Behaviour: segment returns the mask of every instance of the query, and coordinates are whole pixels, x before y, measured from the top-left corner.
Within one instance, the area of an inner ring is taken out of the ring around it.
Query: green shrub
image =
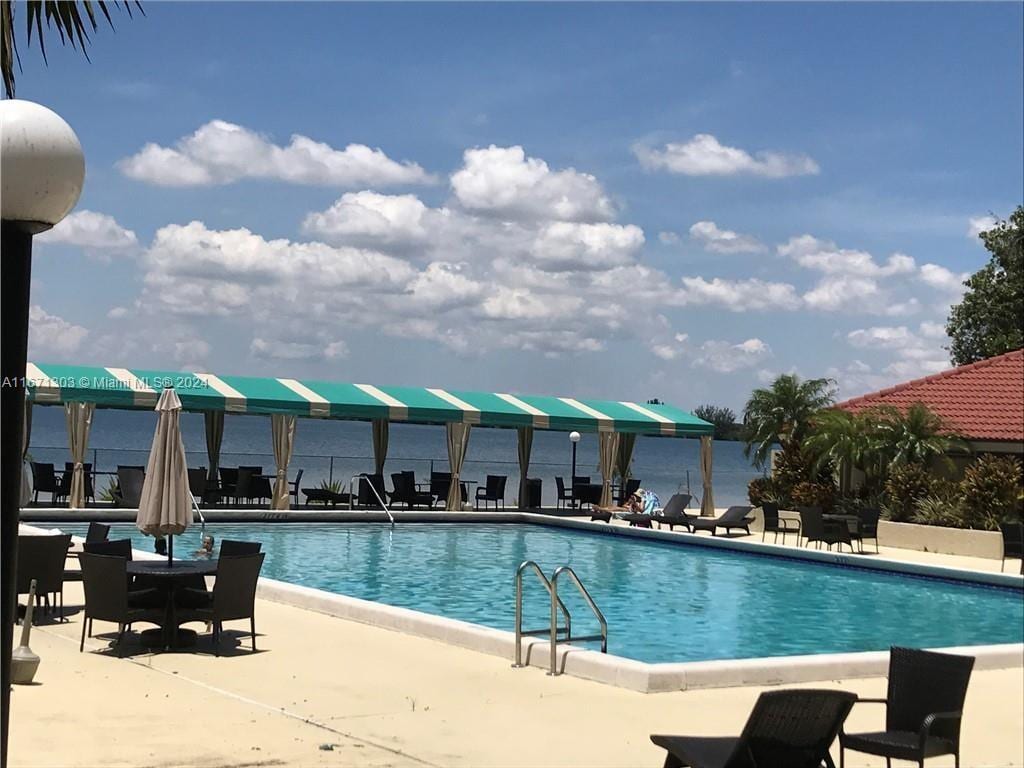
[[[963,503],[955,496],[936,494],[931,494],[916,501],[914,512],[911,519],[914,523],[961,528],[967,527],[965,523]]]
[[[793,506],[813,506],[820,507],[825,512],[830,512],[834,504],[835,492],[835,486],[831,483],[805,481],[795,484],[790,493],[790,500]]]
[[[814,458],[797,444],[789,442],[776,456],[771,478],[771,485],[776,501],[788,506],[799,505],[824,506],[817,501],[805,502],[799,499],[826,497],[830,505],[834,495],[833,468],[827,463],[816,470]],[[806,485],[815,486],[815,488],[801,488]]]
[[[748,495],[751,505],[758,507],[767,502],[772,502],[777,500],[776,493],[772,479],[768,477],[759,477],[750,481],[748,485]]]
[[[885,498],[884,511],[888,518],[896,522],[906,522],[911,520],[915,513],[917,501],[933,494],[935,480],[926,468],[919,464],[911,463],[892,467],[885,485]]]
[[[997,531],[999,523],[1019,520],[1021,505],[1022,468],[1020,460],[1014,457],[986,454],[979,457],[966,468],[958,489],[962,500],[965,527]]]

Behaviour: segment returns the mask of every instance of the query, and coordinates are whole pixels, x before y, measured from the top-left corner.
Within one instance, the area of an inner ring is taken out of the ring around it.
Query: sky
[[[17,96],[50,106],[74,127],[87,157],[86,187],[73,214],[35,242],[30,360],[630,400],[660,399],[688,409],[707,402],[740,410],[752,390],[782,373],[833,377],[845,398],[948,367],[944,323],[966,276],[988,260],[977,233],[1024,201],[1022,4],[221,4],[147,2],[144,17],[119,15],[93,35],[89,61],[51,39],[48,66],[23,42]]]

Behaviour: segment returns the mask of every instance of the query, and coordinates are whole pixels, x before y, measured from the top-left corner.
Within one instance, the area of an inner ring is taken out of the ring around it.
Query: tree
[[[43,26],[44,22],[47,30],[55,30],[62,44],[69,44],[88,58],[86,47],[90,43],[89,26],[94,33],[98,28],[96,9],[101,13],[113,30],[113,23],[108,6],[121,7],[131,17],[133,12],[132,6],[144,14],[140,1],[95,0],[28,0],[24,5],[26,16],[26,41],[30,47],[35,32],[44,61],[46,57]],[[15,3],[10,0],[0,0],[0,62],[7,98],[15,98],[15,62],[22,69],[15,30]]]
[[[814,416],[810,433],[803,442],[806,451],[812,458],[812,466],[815,471],[820,471],[830,465],[837,468],[840,492],[846,493],[852,485],[852,469],[858,469],[865,473],[867,487],[874,488],[879,468],[876,458],[877,443],[875,439],[876,424],[871,412],[853,413],[838,409],[827,409]]]
[[[693,414],[699,418],[710,423],[714,426],[714,436],[719,439],[733,439],[736,429],[736,417],[735,412],[728,408],[707,404],[698,406],[693,410]]]
[[[962,365],[1008,352],[1024,347],[1024,206],[1019,206],[1007,220],[999,221],[990,229],[979,234],[991,256],[989,262],[965,282],[967,289],[961,302],[952,308],[946,327],[947,333],[951,339],[951,360],[956,365]]]
[[[881,460],[889,466],[900,466],[906,464],[919,464],[926,467],[932,458],[945,457],[952,450],[968,451],[966,443],[954,434],[941,417],[921,402],[912,404],[905,412],[892,407],[875,408],[877,423],[874,437],[875,447]]]
[[[794,374],[780,375],[768,388],[755,389],[745,407],[744,415],[745,439],[744,454],[749,457],[753,454],[755,464],[759,467],[764,467],[768,460],[772,448],[776,443],[785,448],[788,443],[800,441],[806,432],[813,416],[834,403],[835,382],[826,378],[813,379],[802,381]]]

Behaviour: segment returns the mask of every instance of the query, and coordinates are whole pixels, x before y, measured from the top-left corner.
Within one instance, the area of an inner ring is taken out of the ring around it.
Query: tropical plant
[[[47,31],[54,30],[63,46],[69,44],[88,58],[87,47],[91,40],[88,33],[98,31],[97,9],[113,30],[113,23],[109,10],[110,6],[121,8],[132,18],[134,8],[145,15],[139,0],[80,0],[28,0],[23,5],[25,12],[26,43],[31,46],[34,31],[43,59],[47,62],[43,24]],[[10,0],[1,0],[0,5],[0,64],[7,98],[15,98],[15,63],[22,70],[15,29],[15,3]]]
[[[774,486],[772,478],[764,476],[755,478],[748,483],[748,497],[751,504],[756,507],[760,507],[764,502],[779,502]]]
[[[99,501],[108,502],[114,502],[119,491],[119,486],[116,478],[111,478],[108,482],[107,486],[99,492],[98,499]]]
[[[733,439],[737,429],[735,412],[731,408],[706,404],[694,408],[693,414],[699,418],[710,423],[714,426],[714,436],[718,439]]]
[[[989,229],[979,234],[991,256],[989,263],[969,278],[965,284],[967,289],[960,303],[952,307],[946,328],[951,341],[951,359],[954,364],[963,365],[1024,347],[1024,206],[1019,206],[1007,220],[998,221]]]
[[[965,469],[959,488],[963,504],[966,527],[995,530],[1001,522],[1019,522],[1021,511],[1020,493],[1022,482],[1022,468],[1020,460],[1013,456],[981,455]]]
[[[884,510],[888,518],[896,522],[905,522],[911,520],[915,512],[918,501],[932,494],[934,486],[934,477],[923,465],[912,463],[894,466],[889,474],[885,484],[885,499]]]
[[[821,378],[802,381],[794,374],[785,374],[778,377],[769,387],[754,390],[745,407],[744,413],[745,445],[744,452],[747,457],[753,455],[755,465],[762,467],[767,463],[773,446],[777,444],[784,448],[791,442],[799,442],[807,430],[813,415],[834,403],[835,383],[832,379]]]
[[[793,486],[789,493],[789,499],[792,506],[816,506],[827,512],[831,511],[835,498],[835,486],[830,482],[819,482],[803,481]]]
[[[855,468],[865,473],[865,485],[873,491],[877,490],[878,478],[881,468],[878,461],[878,443],[876,439],[876,421],[872,411],[853,413],[838,409],[826,409],[814,417],[810,433],[803,442],[804,451],[812,458],[812,468],[819,473],[829,465],[836,467],[838,476],[840,493],[847,494],[852,486],[852,473]]]
[[[880,459],[891,466],[897,466],[913,463],[926,465],[935,458],[951,463],[947,454],[954,450],[969,452],[968,444],[953,433],[940,416],[921,403],[914,403],[904,411],[891,407],[882,407],[874,410],[877,420],[874,438]]]
[[[939,494],[930,494],[916,501],[911,520],[916,523],[922,524],[961,528],[966,527],[964,517],[964,509],[961,500],[954,496]]]

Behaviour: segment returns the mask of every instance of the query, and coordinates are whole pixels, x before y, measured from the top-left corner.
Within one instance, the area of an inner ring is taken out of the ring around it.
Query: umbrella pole
[[[171,568],[173,556],[173,541],[174,537],[173,534],[168,534],[167,539],[168,539],[167,556],[167,566]]]

